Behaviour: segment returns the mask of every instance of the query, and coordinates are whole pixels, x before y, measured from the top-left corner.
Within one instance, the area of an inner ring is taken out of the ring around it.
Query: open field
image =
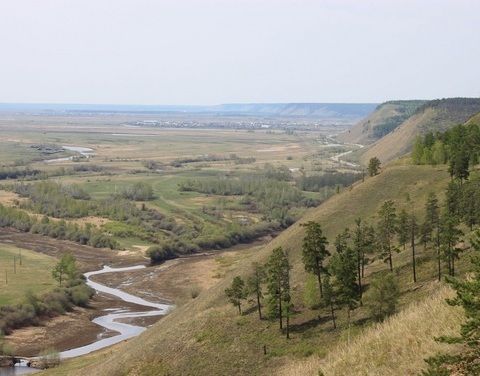
[[[144,250],[150,245],[160,242],[181,240],[191,248],[199,247],[203,250],[227,247],[238,242],[240,237],[249,241],[266,234],[272,234],[300,217],[308,206],[322,201],[335,192],[335,183],[313,191],[296,190],[300,180],[307,176],[321,176],[328,172],[337,171],[353,173],[359,169],[345,166],[331,158],[335,155],[357,147],[344,145],[331,145],[327,136],[336,130],[330,126],[316,126],[314,131],[271,129],[175,129],[129,125],[133,119],[121,115],[65,117],[59,116],[15,116],[1,115],[0,120],[0,145],[6,154],[0,156],[0,161],[6,171],[33,170],[36,175],[3,180],[5,190],[0,190],[0,201],[9,206],[24,200],[12,192],[14,185],[20,181],[30,184],[45,178],[65,186],[76,185],[97,201],[110,199],[137,183],[148,184],[153,189],[153,198],[145,202],[136,202],[137,207],[155,210],[178,229],[172,231],[170,225],[155,234],[154,239],[141,228],[141,224],[98,215],[94,213],[77,218],[61,217],[69,223],[81,225],[92,224],[113,238],[121,248],[133,251]],[[245,194],[214,193],[181,189],[180,186],[198,181],[239,181],[244,185],[252,176],[256,179],[269,178],[273,186],[292,187],[292,194],[300,194],[303,198],[295,203],[281,202],[281,192],[274,198],[279,202],[259,202]],[[274,182],[268,173],[288,172],[288,182]],[[87,157],[69,150],[62,150],[63,145],[90,149]],[[28,213],[40,219],[44,212],[27,208]],[[15,153],[8,150],[20,150],[23,160]],[[73,160],[64,157],[73,154]]]
[[[6,305],[10,305],[22,302],[25,297],[25,292],[30,291],[35,294],[41,294],[54,288],[56,284],[52,277],[51,272],[56,262],[52,257],[4,243],[0,243],[0,306]],[[14,270],[14,257],[15,259],[16,268]]]

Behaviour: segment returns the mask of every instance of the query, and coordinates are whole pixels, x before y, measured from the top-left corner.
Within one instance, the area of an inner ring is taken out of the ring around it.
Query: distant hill
[[[344,119],[350,121],[357,121],[366,116],[376,108],[377,104],[355,103],[260,103],[238,104],[224,104],[207,106],[195,105],[127,105],[101,104],[16,104],[0,103],[0,111],[8,112],[37,113],[135,113],[158,114],[182,114],[238,116],[305,117],[320,119]]]
[[[343,142],[367,145],[372,143],[391,132],[399,126],[414,113],[421,106],[427,102],[423,100],[410,100],[406,101],[389,101],[379,105],[367,118],[361,121],[349,130],[338,137]]]
[[[368,104],[356,103],[352,104],[342,103],[273,103],[257,104],[254,103],[250,104],[224,104],[212,107],[209,109],[223,113],[254,114],[280,116],[315,117],[330,118],[357,118],[366,116],[375,109],[376,104]]]
[[[389,134],[377,141],[362,154],[360,159],[362,163],[367,163],[370,158],[376,156],[383,162],[388,162],[409,152],[414,142],[416,136],[431,131],[443,131],[448,128],[457,124],[464,123],[480,112],[480,98],[449,98],[429,101],[417,108],[415,112]]]

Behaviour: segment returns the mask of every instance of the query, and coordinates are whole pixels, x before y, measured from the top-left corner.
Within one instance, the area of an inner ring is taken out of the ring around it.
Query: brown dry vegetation
[[[351,375],[370,376],[417,375],[426,365],[423,359],[451,349],[448,345],[437,342],[434,338],[445,335],[454,335],[458,334],[463,317],[462,309],[448,305],[444,299],[453,297],[453,290],[434,281],[429,288],[431,295],[421,302],[412,304],[401,312],[382,323],[368,329],[349,344],[344,343],[330,351],[324,359],[312,358],[302,362],[295,362],[286,366],[280,370],[279,375],[300,376],[309,375],[316,376],[321,368],[325,376],[347,376]]]

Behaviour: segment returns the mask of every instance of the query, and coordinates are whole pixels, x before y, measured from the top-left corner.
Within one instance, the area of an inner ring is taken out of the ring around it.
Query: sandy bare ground
[[[115,332],[109,331],[90,321],[94,318],[105,314],[104,309],[111,308],[119,308],[136,310],[141,311],[144,307],[124,302],[111,296],[110,295],[97,295],[91,300],[88,308],[76,308],[71,312],[52,318],[44,318],[39,326],[29,327],[18,329],[11,334],[5,337],[8,344],[12,346],[16,355],[29,357],[36,356],[43,351],[54,349],[58,351],[63,351],[89,344],[100,338],[105,338],[115,335]],[[160,317],[145,318],[132,319],[128,322],[146,327],[151,325],[160,319]]]

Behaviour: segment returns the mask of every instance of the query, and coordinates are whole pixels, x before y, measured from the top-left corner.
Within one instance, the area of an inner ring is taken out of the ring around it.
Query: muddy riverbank
[[[206,290],[216,283],[235,262],[246,254],[257,250],[272,238],[267,237],[252,244],[238,245],[229,250],[212,252],[168,261],[161,265],[140,269],[95,275],[91,277],[92,281],[126,292],[154,303],[170,303],[180,305],[194,298],[202,291]],[[46,349],[54,349],[63,351],[87,345],[100,339],[111,337],[116,334],[91,321],[105,314],[107,309],[138,311],[146,311],[145,307],[125,301],[105,293],[99,293],[91,300],[89,308],[78,308],[68,314],[52,318],[47,318],[38,326],[16,330],[5,339],[15,350],[15,354],[21,356],[34,356]],[[120,267],[135,265],[147,265],[148,261],[141,253],[112,251],[107,249],[98,249],[27,233],[22,233],[7,229],[0,229],[0,243],[12,244],[56,257],[65,252],[72,252],[80,263],[83,271],[98,270],[105,265]],[[162,316],[157,315],[149,317],[128,317],[117,320],[118,322],[147,327],[160,320]]]

